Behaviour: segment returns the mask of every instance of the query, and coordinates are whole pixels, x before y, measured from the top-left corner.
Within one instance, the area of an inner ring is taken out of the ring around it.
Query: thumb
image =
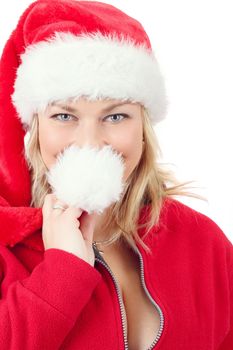
[[[96,213],[88,214],[87,212],[83,212],[83,213],[79,221],[80,221],[80,225],[79,229],[81,230],[84,240],[85,240],[91,243],[93,242],[93,237],[95,225],[97,217],[98,214]]]

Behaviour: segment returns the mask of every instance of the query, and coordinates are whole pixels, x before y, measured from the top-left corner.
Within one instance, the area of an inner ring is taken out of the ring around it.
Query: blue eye
[[[64,122],[68,122],[73,120],[76,119],[78,119],[73,116],[65,113],[61,113],[54,115],[50,118]],[[114,123],[118,123],[124,119],[128,118],[128,115],[124,114],[114,114],[106,117],[103,119],[110,119],[110,121]]]
[[[54,119],[56,119],[60,121],[64,121],[64,122],[72,120],[74,117],[71,115],[64,113],[59,113],[61,114],[57,114],[51,117]]]
[[[128,118],[129,117],[125,114],[112,114],[114,115],[110,115],[105,118],[106,119],[112,118],[112,119],[113,123],[116,123],[124,119]],[[116,118],[118,119],[113,119],[114,118]],[[121,117],[119,118],[116,117]]]

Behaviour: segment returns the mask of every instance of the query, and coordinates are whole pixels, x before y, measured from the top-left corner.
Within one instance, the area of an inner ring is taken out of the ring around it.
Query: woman
[[[230,350],[233,344],[232,307],[232,245],[216,224],[205,216],[171,198],[175,195],[186,194],[185,186],[176,182],[170,173],[162,169],[157,162],[159,150],[152,127],[165,116],[166,100],[163,81],[148,38],[140,23],[112,6],[98,2],[65,0],[38,0],[30,5],[21,17],[3,52],[0,68],[1,163],[0,202],[1,227],[0,240],[1,265],[0,349],[128,349],[132,350],[157,349],[195,349]],[[123,178],[125,188],[121,199],[107,207],[101,215],[83,213],[83,209],[68,204],[55,196],[46,176],[56,161],[59,154],[67,147],[75,145],[82,149],[87,144],[102,148],[111,145],[116,152],[122,154],[125,166]],[[24,156],[24,135],[27,130],[30,135]]]

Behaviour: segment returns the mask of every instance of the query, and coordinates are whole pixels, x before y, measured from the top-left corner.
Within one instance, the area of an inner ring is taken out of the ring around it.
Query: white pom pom
[[[101,149],[85,146],[81,148],[72,145],[58,156],[56,164],[52,166],[50,170],[47,174],[48,181],[51,186],[56,197],[70,206],[78,207],[89,213],[95,212],[100,213],[111,204],[118,201],[123,190],[123,184],[122,180],[124,171],[124,165],[123,158],[113,150],[111,146],[105,146]]]

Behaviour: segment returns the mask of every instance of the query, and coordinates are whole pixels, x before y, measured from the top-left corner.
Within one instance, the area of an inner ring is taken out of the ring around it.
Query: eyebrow
[[[59,103],[55,102],[54,102],[50,104],[52,105],[50,106],[57,106],[65,110],[70,113],[77,113],[79,112],[78,109],[72,107],[66,104]],[[108,106],[101,109],[102,114],[103,113],[106,113],[115,108],[123,105],[131,103],[128,101],[124,101],[126,102],[120,102],[114,103]]]

